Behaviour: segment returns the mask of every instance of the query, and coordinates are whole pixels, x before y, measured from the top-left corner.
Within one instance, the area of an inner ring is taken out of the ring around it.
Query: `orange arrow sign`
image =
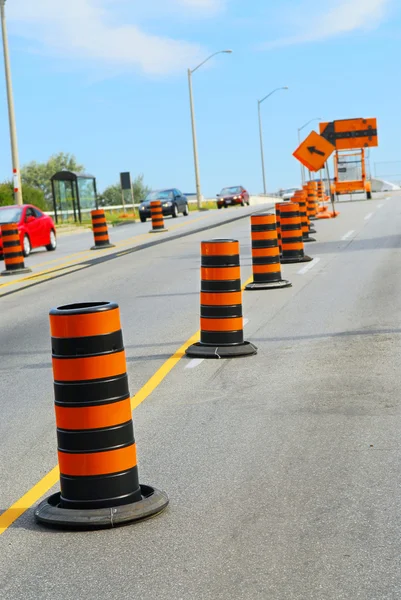
[[[292,155],[311,171],[318,171],[322,169],[326,161],[335,150],[335,146],[333,145],[324,138],[313,131],[310,134]]]

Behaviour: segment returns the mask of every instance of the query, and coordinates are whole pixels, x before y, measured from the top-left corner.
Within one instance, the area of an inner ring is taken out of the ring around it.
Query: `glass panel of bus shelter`
[[[78,176],[77,182],[79,191],[81,214],[89,211],[96,208],[96,200],[95,183],[94,179],[90,178],[82,178]]]
[[[58,218],[63,222],[77,220],[75,200],[75,196],[73,187],[75,184],[71,181],[55,181],[56,205],[57,206]]]

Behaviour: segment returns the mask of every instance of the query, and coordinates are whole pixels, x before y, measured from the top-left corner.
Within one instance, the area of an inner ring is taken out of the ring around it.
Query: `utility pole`
[[[13,177],[14,193],[16,204],[23,205],[18,149],[16,124],[11,74],[7,31],[5,13],[5,0],[0,0],[0,6],[3,46],[6,82],[8,105],[11,148],[12,157]]]

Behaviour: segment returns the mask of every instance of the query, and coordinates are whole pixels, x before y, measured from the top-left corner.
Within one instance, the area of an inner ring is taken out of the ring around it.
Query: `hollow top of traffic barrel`
[[[49,314],[52,316],[61,316],[83,314],[90,314],[109,311],[114,310],[119,308],[118,304],[114,302],[109,302],[106,301],[102,302],[86,302],[63,305],[56,308],[51,309]]]

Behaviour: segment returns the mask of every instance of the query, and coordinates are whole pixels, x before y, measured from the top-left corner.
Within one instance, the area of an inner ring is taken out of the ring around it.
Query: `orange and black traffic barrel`
[[[17,223],[6,224],[1,225],[1,229],[3,248],[3,255],[6,269],[0,273],[3,276],[8,276],[31,272],[31,269],[25,267],[19,232]]]
[[[279,251],[280,257],[282,254],[282,247],[281,226],[280,205],[282,203],[277,203],[275,204],[276,222],[277,234]]]
[[[300,216],[303,239],[303,243],[312,242],[316,242],[316,238],[310,237],[309,222],[307,214],[307,206],[306,197],[303,191],[297,190],[291,200],[294,203],[298,204]]]
[[[303,187],[303,191],[305,195],[306,201],[307,217],[309,229],[309,233],[315,234],[317,232],[310,220],[311,209],[309,205],[309,199],[308,195],[309,189],[308,183],[305,183]]]
[[[168,504],[168,495],[151,487],[139,484],[135,442],[119,308],[117,304],[108,302],[94,302],[66,305],[50,311],[50,321],[58,446],[58,459],[60,471],[60,492],[53,495],[38,506],[34,515],[38,522],[49,525],[76,528],[93,528],[110,527],[146,518],[162,511]]]
[[[200,342],[194,344],[186,350],[187,356],[197,358],[227,358],[254,355],[257,351],[256,347],[251,343],[244,341],[242,303],[242,294],[240,270],[239,241],[230,239],[215,239],[201,243],[201,283],[200,306]]]
[[[252,263],[253,267],[253,282],[246,286],[245,290],[253,290],[274,289],[288,287],[292,285],[289,281],[283,280],[281,275],[280,254],[278,242],[275,214],[269,213],[260,213],[251,216]]]
[[[305,256],[301,222],[299,211],[299,205],[293,202],[289,202],[280,204],[281,219],[282,239],[283,252],[281,260],[282,264],[305,262],[312,261],[311,257]]]
[[[148,233],[155,233],[166,232],[167,230],[164,225],[164,219],[162,209],[162,205],[160,200],[154,200],[156,201],[151,201],[150,206],[151,210],[152,228]]]
[[[317,213],[317,183],[313,181],[308,182],[307,201],[307,208],[308,216],[310,220],[315,220]]]
[[[105,211],[102,209],[91,210],[92,226],[93,232],[95,245],[90,250],[97,250],[115,247],[114,245],[110,243],[107,223],[105,215]]]

